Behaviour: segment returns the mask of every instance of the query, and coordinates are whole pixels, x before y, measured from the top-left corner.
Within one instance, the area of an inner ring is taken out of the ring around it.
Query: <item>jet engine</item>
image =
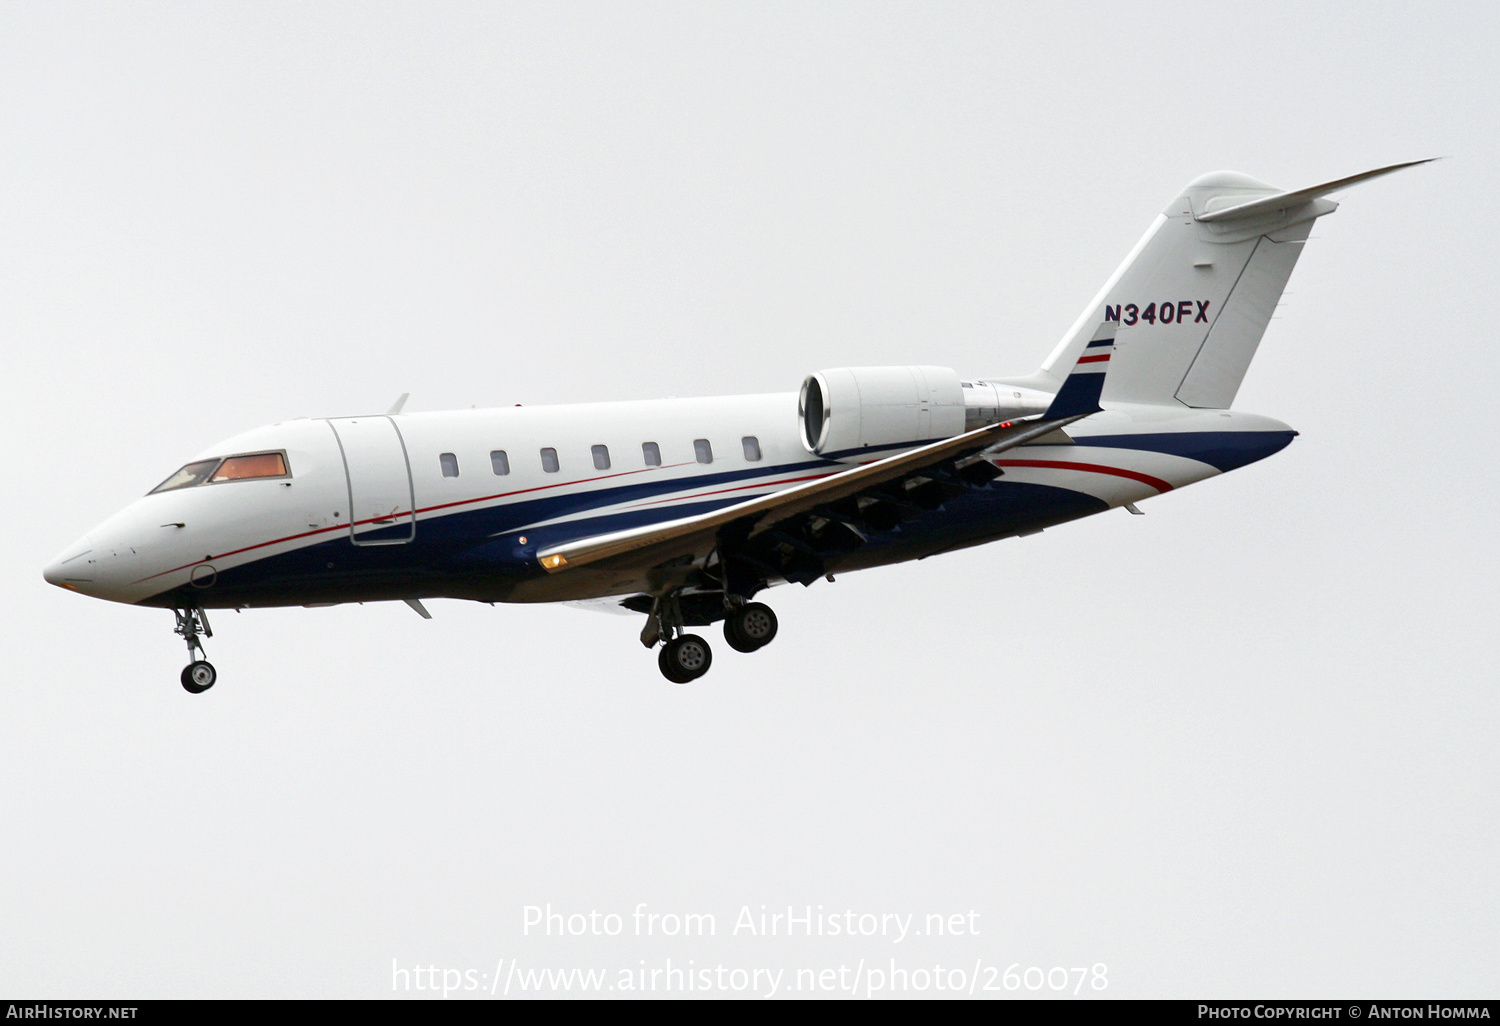
[[[834,368],[817,372],[804,381],[798,402],[802,444],[810,453],[841,461],[857,461],[953,436],[984,425],[1039,414],[1045,410],[1052,396],[1035,390],[998,383],[961,381],[955,371],[938,366]]]
[[[868,456],[870,450],[884,451],[910,447],[963,432],[965,405],[962,386],[956,372],[947,368],[915,366],[837,368],[816,372],[804,381],[799,402],[802,442],[809,452],[833,459],[857,459]]]

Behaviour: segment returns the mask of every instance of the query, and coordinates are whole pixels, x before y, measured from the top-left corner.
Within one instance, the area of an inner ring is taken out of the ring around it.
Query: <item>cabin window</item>
[[[592,456],[594,468],[601,471],[610,469],[611,462],[607,446],[602,444],[596,444],[591,447]]]
[[[206,481],[220,461],[216,458],[187,464],[152,490],[150,494],[194,486]]]
[[[439,458],[443,477],[455,478],[459,476],[459,468],[457,459],[455,454],[451,453],[440,453]]]
[[[546,447],[540,450],[542,466],[544,471],[548,473],[557,473],[560,467],[556,448]]]
[[[745,460],[751,462],[761,461],[762,455],[758,440],[755,436],[746,436],[742,438],[742,447]]]
[[[501,449],[490,452],[490,456],[493,473],[497,476],[504,476],[510,474],[510,467],[507,453]]]
[[[657,467],[661,466],[661,455],[658,443],[654,442],[644,442],[642,445],[643,456],[645,465],[649,467]]]
[[[695,439],[694,444],[695,459],[702,464],[709,464],[713,462],[713,455],[710,442],[706,439]]]

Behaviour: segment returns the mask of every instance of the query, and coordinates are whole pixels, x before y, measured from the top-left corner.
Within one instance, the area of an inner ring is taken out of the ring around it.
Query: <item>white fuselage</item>
[[[271,451],[284,452],[290,476],[206,484],[146,495],[93,529],[44,571],[49,581],[98,598],[151,605],[256,606],[445,596],[507,601],[542,601],[628,594],[642,587],[639,580],[601,576],[550,578],[536,567],[536,549],[569,537],[676,518],[762,495],[893,453],[894,449],[813,456],[799,437],[796,394],[781,394],[472,410],[288,421],[250,431],[207,449],[199,459]],[[877,565],[1016,534],[1143,499],[1263,457],[1285,445],[1293,432],[1279,421],[1237,412],[1106,402],[1106,410],[1068,428],[1074,444],[1027,445],[992,459],[1005,475],[984,490],[997,496],[941,508],[843,560],[839,570]]]

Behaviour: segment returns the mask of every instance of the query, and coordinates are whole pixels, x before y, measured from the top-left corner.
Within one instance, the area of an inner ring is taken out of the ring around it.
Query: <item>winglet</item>
[[[1099,403],[1114,345],[1116,325],[1106,319],[1098,326],[1043,417],[1048,420],[1085,415],[1101,411]]]
[[[1210,223],[1257,216],[1289,209],[1322,197],[1327,194],[1381,176],[1410,167],[1431,162],[1439,158],[1429,158],[1384,167],[1303,189],[1278,193],[1198,215],[1196,221]]]

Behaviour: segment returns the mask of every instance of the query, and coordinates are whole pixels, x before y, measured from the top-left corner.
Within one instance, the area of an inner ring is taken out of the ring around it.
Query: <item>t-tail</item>
[[[1088,388],[1093,387],[1093,400],[1126,402],[1217,409],[1229,409],[1316,219],[1338,208],[1327,194],[1428,160],[1389,166],[1304,189],[1284,192],[1237,172],[1215,172],[1196,179],[1158,217],[1029,383],[1057,393],[1056,404],[1089,405]],[[1108,376],[1086,372],[1094,366],[1109,368]],[[1113,337],[1109,349],[1100,344],[1106,334]],[[1091,365],[1090,350],[1097,348],[1099,358]]]

